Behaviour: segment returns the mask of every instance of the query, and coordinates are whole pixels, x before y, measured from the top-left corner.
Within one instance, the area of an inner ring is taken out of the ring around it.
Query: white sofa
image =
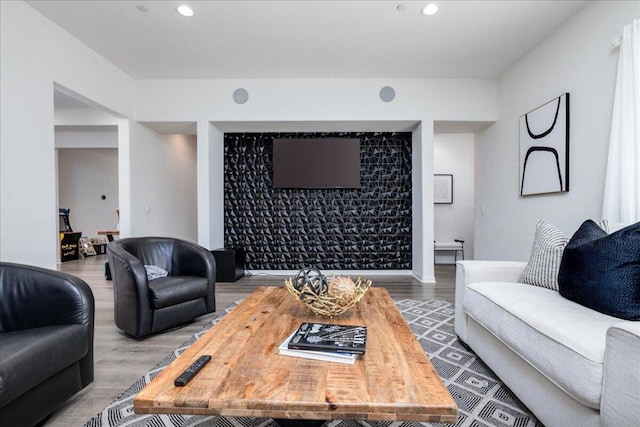
[[[457,265],[455,303],[455,332],[500,378],[535,415],[547,427],[599,426],[616,427],[640,427],[640,322],[623,320],[600,313],[565,299],[556,291],[517,282],[527,263],[500,261],[459,261]]]

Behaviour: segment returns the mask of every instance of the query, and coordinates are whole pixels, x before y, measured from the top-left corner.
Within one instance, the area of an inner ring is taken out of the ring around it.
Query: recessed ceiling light
[[[193,9],[187,5],[181,5],[177,7],[176,6],[176,11],[181,15],[185,17],[191,17],[195,14],[194,13]]]
[[[434,3],[428,3],[421,11],[421,13],[426,16],[431,16],[437,13],[439,9],[438,5]]]

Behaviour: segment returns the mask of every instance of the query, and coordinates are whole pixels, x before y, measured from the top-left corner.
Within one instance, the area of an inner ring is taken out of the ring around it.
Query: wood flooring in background
[[[216,303],[218,311],[198,318],[195,322],[180,329],[155,335],[139,340],[129,337],[116,328],[113,319],[113,290],[111,281],[106,281],[104,275],[104,264],[107,259],[106,254],[75,261],[66,262],[59,265],[59,270],[80,277],[89,284],[94,294],[96,311],[95,320],[94,359],[95,381],[73,397],[44,424],[47,427],[66,427],[81,426],[112,401],[135,381],[177,347],[187,340],[227,306],[239,299],[244,298],[252,292],[256,287],[264,285],[283,285],[284,276],[260,275],[245,277],[234,283],[216,283]],[[409,276],[371,276],[374,286],[385,286],[394,300],[407,298],[421,300],[432,298],[442,299],[453,302],[455,285],[455,265],[436,265],[436,284],[423,284]]]

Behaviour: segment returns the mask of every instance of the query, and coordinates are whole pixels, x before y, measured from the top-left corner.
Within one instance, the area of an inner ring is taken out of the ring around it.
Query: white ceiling
[[[26,2],[135,79],[250,78],[496,78],[582,7],[587,1],[523,1],[437,1],[441,11],[433,17],[422,16],[420,9],[427,1],[184,1],[196,10],[193,18],[180,17],[174,10],[179,1],[47,1]],[[141,13],[136,6],[145,6],[149,11]]]

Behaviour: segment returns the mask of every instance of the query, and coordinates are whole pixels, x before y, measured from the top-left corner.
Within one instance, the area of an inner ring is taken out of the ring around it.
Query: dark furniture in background
[[[79,240],[82,234],[81,232],[73,232],[69,219],[70,209],[59,208],[59,229],[61,234],[60,249],[60,258],[61,262],[74,260],[78,260],[80,251],[79,244]]]
[[[108,240],[108,242],[110,242],[114,240],[114,235],[119,235],[119,230],[100,230],[96,233],[99,235],[106,235]],[[112,279],[111,271],[108,262],[106,262],[105,265],[105,279],[109,281],[113,280]],[[119,209],[115,209],[118,214],[119,217]],[[106,252],[106,246],[105,248],[105,254]]]
[[[59,228],[60,232],[71,232],[73,231],[70,225],[69,214],[70,216],[70,209],[60,208],[59,209]]]
[[[244,276],[245,253],[242,248],[219,248],[211,251],[216,261],[216,282],[234,282]]]
[[[6,426],[31,426],[40,422],[57,409],[69,398],[93,381],[94,297],[88,285],[80,279],[64,273],[20,264],[0,263],[0,422]]]
[[[115,240],[109,243],[107,253],[113,281],[114,295],[114,314],[116,326],[131,336],[138,338],[181,325],[205,314],[215,311],[215,284],[216,270],[214,258],[210,251],[194,243],[174,238],[156,237],[140,237]],[[160,267],[168,272],[168,276],[152,280],[147,279],[145,265]]]
[[[62,235],[63,235],[60,243],[61,257],[61,262],[64,262],[74,260],[78,260],[80,251],[79,240],[82,234],[81,232],[63,232]]]

